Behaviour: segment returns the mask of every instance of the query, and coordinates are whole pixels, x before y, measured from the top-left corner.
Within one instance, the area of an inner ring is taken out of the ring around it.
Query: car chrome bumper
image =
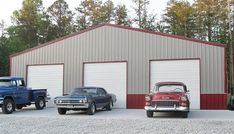
[[[178,111],[187,112],[190,110],[188,109],[190,108],[181,106],[177,107],[158,107],[146,106],[143,108],[147,111]]]
[[[85,103],[73,104],[65,104],[59,103],[61,104],[57,104],[55,105],[59,108],[63,108],[74,109],[85,109],[89,107],[89,103]]]

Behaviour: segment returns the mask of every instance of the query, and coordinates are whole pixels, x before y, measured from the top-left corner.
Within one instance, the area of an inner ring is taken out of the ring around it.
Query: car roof
[[[0,77],[0,80],[23,80],[23,77],[13,76],[3,76],[5,77]]]
[[[175,82],[169,81],[171,82],[159,82],[155,84],[158,85],[181,85],[185,86],[186,85],[182,82]]]

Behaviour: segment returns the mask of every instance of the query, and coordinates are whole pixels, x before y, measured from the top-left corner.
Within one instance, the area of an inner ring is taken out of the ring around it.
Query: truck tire
[[[147,118],[148,117],[153,117],[153,111],[146,111]]]
[[[16,105],[17,110],[18,109],[22,109],[23,107],[23,105]]]
[[[42,97],[38,97],[36,101],[35,102],[35,106],[37,110],[42,110],[45,106],[45,99]]]
[[[106,105],[106,110],[110,111],[111,109],[112,111],[113,106],[113,102],[111,100],[107,106]]]
[[[15,105],[13,100],[11,99],[5,99],[2,106],[2,112],[5,114],[11,114],[14,110],[15,112]]]
[[[58,112],[61,116],[62,115],[66,114],[67,109],[65,108],[58,108]]]
[[[92,102],[87,110],[87,114],[90,115],[94,115],[94,114],[96,110],[96,108],[95,103]]]

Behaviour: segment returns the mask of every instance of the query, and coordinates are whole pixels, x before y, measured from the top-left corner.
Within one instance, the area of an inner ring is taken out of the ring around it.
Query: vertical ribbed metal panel
[[[207,45],[195,42],[157,35],[114,27],[107,26],[103,26],[92,30],[54,43],[19,55],[12,58],[11,71],[13,75],[23,76],[26,77],[26,65],[41,64],[55,64],[64,63],[64,90],[67,94],[73,87],[82,86],[83,72],[83,62],[96,62],[119,61],[128,61],[128,94],[144,94],[149,92],[149,64],[150,60],[169,59],[182,59],[199,58],[201,63],[201,94],[213,94],[224,93],[224,48],[215,46]]]

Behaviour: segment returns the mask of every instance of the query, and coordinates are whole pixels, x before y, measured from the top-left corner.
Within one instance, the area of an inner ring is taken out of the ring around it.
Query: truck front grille
[[[178,107],[179,106],[179,102],[177,101],[152,101],[152,103],[151,103],[153,107],[154,107],[156,104],[158,108],[158,106],[161,107],[174,107],[174,106]]]

